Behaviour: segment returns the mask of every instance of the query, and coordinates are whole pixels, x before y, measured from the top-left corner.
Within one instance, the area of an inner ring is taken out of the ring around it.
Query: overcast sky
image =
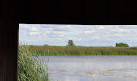
[[[33,45],[42,45],[46,44],[51,45],[62,46],[67,45],[68,40],[73,40],[73,41],[75,45],[88,46],[115,46],[115,43],[119,43],[121,42],[130,44],[128,45],[131,46],[137,46],[137,25],[61,25],[43,24],[20,24],[19,27],[19,41],[22,42]]]

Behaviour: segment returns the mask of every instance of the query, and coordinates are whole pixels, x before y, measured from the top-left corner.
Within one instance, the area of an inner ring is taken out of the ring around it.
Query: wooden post
[[[17,21],[17,16],[18,18],[17,12],[18,14],[18,9],[17,5],[18,5],[17,1],[13,0],[2,0],[2,9],[0,11],[1,12],[0,17],[0,81],[17,81],[17,53],[18,49],[17,51],[18,45],[18,29],[19,23]]]
[[[17,53],[18,37],[18,23],[17,23],[10,21],[2,21],[4,22],[0,23],[0,81],[17,81]]]

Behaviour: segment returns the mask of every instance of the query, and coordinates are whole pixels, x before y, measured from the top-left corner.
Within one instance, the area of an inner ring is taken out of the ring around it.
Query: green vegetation
[[[69,40],[68,43],[67,47],[68,46],[75,46],[75,43],[74,45],[73,40]]]
[[[45,67],[44,69],[41,63],[38,58],[33,58],[35,57],[31,55],[33,54],[37,55],[37,52],[33,51],[29,51],[29,47],[31,46],[21,45],[19,47],[18,65],[18,81],[49,81],[48,74],[48,68],[45,69]]]
[[[39,55],[43,55],[41,56],[48,55],[137,55],[137,47],[92,47],[76,46],[30,46],[29,50],[32,52],[36,52],[37,53],[33,54],[34,56]]]
[[[129,45],[125,43],[116,43],[116,47],[129,47]]]

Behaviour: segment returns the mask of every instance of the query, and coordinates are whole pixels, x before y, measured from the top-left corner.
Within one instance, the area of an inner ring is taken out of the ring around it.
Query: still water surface
[[[95,56],[92,55],[88,56],[41,56],[41,61],[42,59],[43,64],[48,64],[49,72],[49,75],[50,81],[137,81],[137,56]],[[48,63],[47,62],[48,60]]]

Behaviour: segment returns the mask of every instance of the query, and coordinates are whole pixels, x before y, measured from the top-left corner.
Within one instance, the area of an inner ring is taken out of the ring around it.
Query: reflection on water
[[[41,59],[43,62],[43,64],[48,61],[48,62],[50,81],[137,81],[137,56],[94,56],[90,55],[92,56],[42,56]]]

